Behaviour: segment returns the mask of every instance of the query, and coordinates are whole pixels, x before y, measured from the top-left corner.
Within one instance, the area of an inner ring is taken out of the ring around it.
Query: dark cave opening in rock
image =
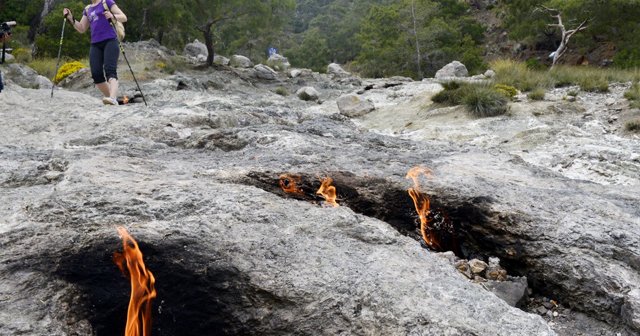
[[[146,265],[153,273],[156,279],[157,298],[153,301],[151,334],[155,336],[186,335],[227,335],[250,334],[251,323],[246,321],[240,322],[233,313],[247,306],[247,297],[256,296],[245,284],[242,275],[228,265],[190,253],[186,247],[192,244],[187,242],[156,245],[148,244],[142,240],[138,242],[143,253]],[[78,319],[87,319],[91,324],[95,335],[101,336],[124,335],[130,289],[129,280],[122,275],[112,260],[112,253],[118,249],[117,238],[114,234],[114,243],[105,243],[83,249],[77,254],[66,256],[60,262],[53,275],[77,286],[80,293],[68,296],[69,313],[77,315]]]

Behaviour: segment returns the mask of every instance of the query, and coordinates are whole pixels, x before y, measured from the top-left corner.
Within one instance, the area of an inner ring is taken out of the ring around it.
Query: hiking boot
[[[103,97],[102,101],[104,105],[119,105],[116,99],[115,98],[107,97]]]

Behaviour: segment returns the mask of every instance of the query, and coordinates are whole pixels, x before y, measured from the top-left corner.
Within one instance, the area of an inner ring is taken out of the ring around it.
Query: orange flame
[[[408,189],[409,194],[413,201],[421,223],[420,232],[426,244],[431,247],[437,246],[437,244],[431,235],[428,229],[429,227],[428,216],[430,213],[430,200],[427,195],[421,192],[419,180],[419,176],[422,174],[428,178],[432,178],[432,172],[430,169],[423,167],[414,167],[407,172],[406,178],[412,178],[415,187]]]
[[[123,253],[115,252],[113,257],[114,261],[124,275],[125,273],[125,262],[129,274],[131,285],[131,294],[128,308],[127,321],[125,331],[125,336],[149,336],[151,329],[151,302],[156,296],[156,292],[154,287],[155,279],[153,275],[145,266],[142,253],[139,249],[136,241],[129,234],[124,227],[116,227],[122,239],[123,247]]]
[[[129,100],[128,96],[125,95],[123,98],[123,103],[121,104],[128,104]]]
[[[301,177],[299,176],[293,176],[286,174],[282,174],[281,176],[280,174],[279,184],[283,191],[287,193],[302,194],[303,192],[298,186],[301,182]]]
[[[339,206],[336,200],[336,188],[330,184],[334,183],[331,177],[327,177],[322,180],[322,183],[316,194],[321,195],[325,198],[326,203],[327,203],[334,207],[338,207]]]

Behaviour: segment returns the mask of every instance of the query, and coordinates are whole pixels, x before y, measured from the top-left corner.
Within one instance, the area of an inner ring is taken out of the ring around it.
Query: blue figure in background
[[[270,47],[268,50],[268,57],[270,57],[275,54],[277,54],[277,49],[273,47]]]

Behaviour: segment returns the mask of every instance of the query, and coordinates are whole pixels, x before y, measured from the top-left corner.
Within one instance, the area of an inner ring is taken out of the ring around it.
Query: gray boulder
[[[250,68],[254,65],[253,64],[250,59],[244,56],[240,55],[233,55],[230,60],[230,65],[234,67],[243,68]]]
[[[297,90],[296,94],[299,98],[299,99],[307,101],[317,101],[319,98],[319,93],[315,88],[308,86],[307,87],[303,87],[298,90]]]
[[[360,117],[376,109],[372,102],[368,100],[364,100],[357,95],[350,94],[341,97],[337,99],[337,105],[340,112],[342,114],[349,117]]]
[[[629,293],[625,295],[624,302],[622,309],[622,316],[628,324],[637,330],[640,330],[640,289],[632,289]]]
[[[48,89],[52,88],[53,84],[49,79],[43,76],[39,75],[36,78],[36,88],[43,89]]]
[[[25,88],[39,88],[40,83],[38,78],[39,74],[31,68],[22,64],[14,63],[10,64],[6,67],[7,71],[3,73],[3,78],[7,78],[11,80],[18,85]]]
[[[255,72],[255,76],[260,79],[271,80],[275,80],[277,77],[277,72],[272,69],[268,66],[261,64],[259,64],[254,67]]]
[[[287,58],[279,54],[272,54],[266,62],[268,66],[277,71],[285,71],[289,69],[290,68],[290,64]]]
[[[506,281],[495,281],[491,280],[482,283],[482,286],[512,306],[516,307],[526,298],[528,286],[526,277],[511,277]]]
[[[225,66],[229,65],[230,61],[230,59],[226,57],[219,55],[215,55],[213,60],[214,64],[223,65]]]
[[[5,62],[7,63],[11,63],[15,61],[15,57],[11,54],[7,53],[5,55]],[[0,58],[2,52],[0,48],[0,50]]]
[[[206,45],[198,40],[199,39],[196,39],[192,42],[187,44],[184,48],[184,55],[187,56],[197,58],[201,55],[205,55],[205,59],[208,55],[208,51]]]
[[[57,84],[60,86],[69,89],[84,89],[89,88],[94,86],[93,80],[92,78],[90,69],[86,68],[83,68],[65,78],[65,79]]]
[[[468,77],[468,72],[464,64],[458,61],[454,61],[444,66],[442,69],[441,69],[436,72],[435,79],[444,79],[460,77]]]
[[[289,77],[293,78],[311,76],[313,73],[313,71],[309,69],[292,69],[289,73]]]
[[[332,63],[327,66],[327,73],[331,75],[338,76],[348,76],[351,74],[350,73],[344,70],[339,64],[335,63]]]

